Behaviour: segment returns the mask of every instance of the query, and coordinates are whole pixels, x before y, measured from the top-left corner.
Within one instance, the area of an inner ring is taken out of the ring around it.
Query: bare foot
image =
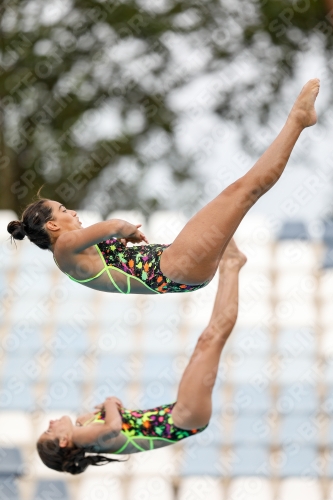
[[[224,272],[226,268],[229,269],[235,269],[239,271],[245,264],[247,262],[247,258],[238,248],[235,242],[234,238],[232,238],[229,243],[226,249],[220,262],[219,267],[220,272]]]
[[[301,92],[296,100],[294,105],[290,113],[289,118],[297,121],[303,128],[313,126],[317,121],[317,115],[314,107],[315,101],[319,92],[320,86],[320,79],[312,79],[305,84]]]

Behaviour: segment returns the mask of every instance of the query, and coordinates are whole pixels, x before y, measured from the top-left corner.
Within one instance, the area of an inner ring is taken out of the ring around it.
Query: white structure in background
[[[125,296],[97,292],[71,281],[57,269],[50,252],[40,250],[28,241],[18,242],[15,248],[6,237],[0,245],[0,286],[1,294],[0,339],[0,441],[2,446],[20,447],[24,460],[32,464],[31,475],[22,482],[22,500],[32,500],[30,493],[38,481],[66,481],[70,500],[88,500],[95,498],[109,500],[207,500],[282,500],[305,497],[309,500],[325,500],[323,485],[313,466],[332,454],[332,359],[333,353],[332,326],[333,274],[331,270],[319,271],[323,252],[321,243],[295,240],[277,241],[269,221],[261,216],[249,214],[240,226],[236,236],[237,243],[249,258],[240,276],[240,311],[238,321],[223,354],[214,395],[212,424],[205,433],[180,444],[151,453],[132,455],[128,461],[88,469],[82,477],[67,477],[46,468],[37,457],[34,440],[47,427],[49,419],[68,414],[74,419],[77,412],[87,411],[109,394],[116,394],[129,407],[136,408],[148,401],[151,406],[176,400],[177,384],[198,337],[209,321],[218,280],[198,292],[186,294],[172,294],[162,297],[138,295]],[[108,216],[143,224],[143,230],[152,242],[165,243],[173,241],[186,222],[186,217],[176,212],[156,212],[147,222],[139,212],[118,211]],[[101,220],[99,214],[79,210],[79,217],[86,226]],[[295,442],[299,450],[293,457],[284,442]],[[15,213],[0,213],[0,219],[5,223],[16,218]],[[302,425],[312,425],[313,432],[302,437]],[[14,379],[22,384],[22,392],[15,391]],[[304,470],[313,475],[313,481],[302,477]],[[286,461],[276,459],[276,450],[286,457]],[[329,460],[324,469],[333,477]],[[265,461],[269,468],[259,469]],[[35,270],[32,280],[28,270]],[[281,479],[271,481],[273,474]]]

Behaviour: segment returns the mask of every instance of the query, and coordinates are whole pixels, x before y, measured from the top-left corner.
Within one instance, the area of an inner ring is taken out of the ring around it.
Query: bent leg
[[[177,402],[172,412],[173,419],[176,426],[185,429],[193,429],[205,426],[209,421],[211,415],[212,405],[211,396],[216,379],[221,352],[236,322],[238,310],[238,277],[240,269],[246,263],[246,258],[237,248],[233,240],[230,241],[219,267],[219,285],[211,318],[209,324],[199,338],[193,354],[183,375],[178,391]]]
[[[223,252],[244,216],[257,200],[275,184],[281,175],[287,163],[291,153],[303,129],[316,123],[316,115],[314,107],[315,100],[319,90],[319,80],[310,80],[303,88],[281,132],[272,144],[247,174],[231,185],[195,215],[186,225],[177,237],[172,245],[165,250],[161,257],[161,271],[169,278],[174,281],[190,285],[200,284],[214,276]]]

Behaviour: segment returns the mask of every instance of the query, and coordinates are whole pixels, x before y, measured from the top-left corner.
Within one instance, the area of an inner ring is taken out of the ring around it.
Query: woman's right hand
[[[119,408],[122,407],[123,407],[123,405],[122,401],[118,398],[113,396],[114,397],[110,397],[106,398],[105,402],[104,404],[109,401],[115,403]]]

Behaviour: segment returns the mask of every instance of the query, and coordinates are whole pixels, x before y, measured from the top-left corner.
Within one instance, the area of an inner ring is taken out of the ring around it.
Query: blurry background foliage
[[[236,122],[242,133],[244,147],[249,146],[248,133],[252,122],[266,123],[272,106],[292,77],[296,59],[315,44],[326,57],[328,74],[333,68],[332,49],[333,11],[329,0],[195,0],[178,2],[170,0],[105,1],[81,0],[3,0],[0,9],[0,123],[0,208],[11,208],[18,212],[33,198],[38,188],[45,182],[44,196],[57,199],[70,207],[87,206],[101,211],[104,216],[112,209],[140,208],[146,213],[153,208],[164,208],[165,200],[149,193],[144,184],[152,170],[167,164],[179,189],[189,183],[199,183],[203,180],[193,167],[195,160],[182,152],[177,136],[179,113],[172,99],[173,94],[203,76],[215,79],[212,111],[226,120]],[[244,59],[252,71],[242,71]]]

